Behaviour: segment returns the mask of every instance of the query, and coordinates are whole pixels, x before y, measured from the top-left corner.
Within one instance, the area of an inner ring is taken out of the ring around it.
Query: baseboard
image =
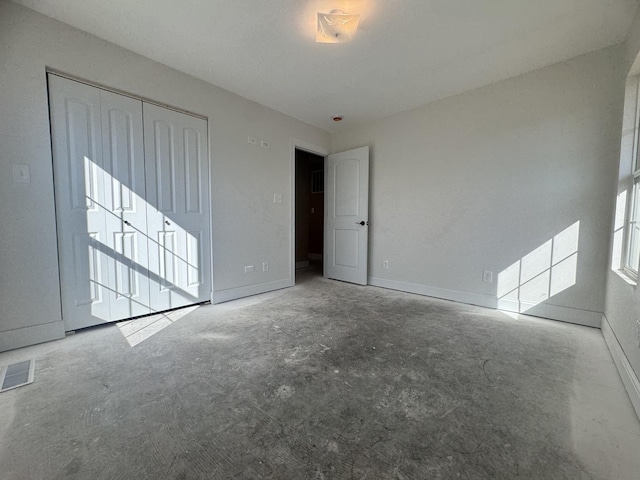
[[[309,260],[323,260],[323,254],[319,254],[309,253],[308,256]]]
[[[293,286],[291,279],[285,279],[276,281],[253,285],[217,291],[213,291],[212,303],[215,304],[264,293]]]
[[[470,293],[427,286],[425,285],[403,282],[375,277],[368,277],[368,283],[369,285],[412,293],[454,301],[462,303],[476,305],[491,308],[497,308],[497,301],[495,297],[490,295]]]
[[[3,332],[0,332],[0,352],[6,351],[59,339],[64,338],[65,334],[65,329],[63,321],[58,321],[36,326],[31,326]]]
[[[523,302],[507,300],[498,300],[495,296],[484,294],[471,293],[397,281],[373,277],[369,277],[367,281],[370,285],[422,295],[490,308],[503,310],[511,312],[587,326],[599,328],[602,313],[543,303],[536,305],[527,305]],[[522,307],[526,307],[526,311],[520,311]]]
[[[300,261],[295,263],[295,267],[296,269],[300,269],[309,267],[310,263],[309,260],[304,260],[306,261]]]
[[[640,419],[640,381],[637,376],[627,358],[610,325],[605,315],[602,315],[602,319],[601,328],[603,336],[615,363],[618,371],[637,415]]]
[[[600,328],[601,324],[602,313],[574,308],[544,303],[527,305],[525,302],[521,302],[521,314],[550,319],[589,327]],[[513,311],[505,308],[504,310]]]

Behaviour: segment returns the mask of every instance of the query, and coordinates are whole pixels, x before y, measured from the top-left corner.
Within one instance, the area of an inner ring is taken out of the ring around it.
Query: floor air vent
[[[0,368],[0,392],[2,392],[32,383],[34,379],[35,359],[24,361],[6,366]]]

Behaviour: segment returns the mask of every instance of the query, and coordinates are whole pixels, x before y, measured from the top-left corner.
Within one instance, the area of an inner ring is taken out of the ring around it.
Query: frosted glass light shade
[[[339,10],[333,10],[329,13],[317,13],[317,25],[316,42],[321,43],[345,43],[351,41],[357,31],[360,15],[354,14],[348,14]]]

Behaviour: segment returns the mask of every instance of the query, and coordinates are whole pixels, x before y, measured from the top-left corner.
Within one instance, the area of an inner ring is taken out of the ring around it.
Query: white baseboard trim
[[[368,281],[370,285],[454,301],[461,303],[475,305],[538,317],[598,328],[600,327],[602,313],[582,310],[573,308],[548,304],[527,305],[523,302],[507,300],[498,300],[495,296],[484,294],[471,293],[445,289],[418,284],[409,283],[369,276]],[[519,311],[524,307],[527,311]]]
[[[292,287],[293,283],[291,279],[285,279],[276,281],[253,285],[217,291],[213,291],[212,303],[216,304],[250,296],[264,293],[285,288]]]
[[[454,301],[462,303],[476,305],[491,308],[496,308],[497,304],[496,297],[489,295],[463,292],[418,284],[403,282],[375,277],[368,277],[368,283],[369,285],[412,293]]]
[[[58,321],[36,326],[31,326],[3,332],[0,332],[0,352],[11,350],[49,341],[60,339],[65,337],[65,329],[63,321]]]
[[[602,315],[602,321],[601,328],[603,336],[615,363],[618,371],[638,417],[640,419],[640,382],[615,335],[605,315]]]
[[[323,260],[323,254],[319,254],[309,253],[308,256],[309,260]]]
[[[601,326],[602,313],[574,308],[543,303],[537,304],[531,304],[527,305],[526,302],[521,302],[521,314],[550,319],[589,327],[600,328]],[[505,308],[504,310],[510,310]]]
[[[309,260],[304,260],[306,261],[299,261],[295,263],[295,267],[296,269],[300,269],[309,267],[310,263]]]

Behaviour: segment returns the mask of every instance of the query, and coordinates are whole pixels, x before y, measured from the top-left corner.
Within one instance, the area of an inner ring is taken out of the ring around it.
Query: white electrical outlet
[[[13,183],[30,183],[30,170],[28,165],[13,164]]]
[[[389,269],[389,260],[384,260],[383,263],[383,269]]]
[[[282,194],[274,194],[273,201],[274,204],[281,204],[282,202]]]
[[[257,145],[257,139],[254,137],[248,136],[248,140],[247,140],[249,144]]]
[[[251,273],[255,271],[255,266],[253,265],[247,265],[249,266],[245,266],[244,269],[245,273]]]
[[[483,282],[490,283],[492,283],[493,279],[493,272],[491,271],[486,270],[484,271],[483,272]]]
[[[267,272],[269,269],[269,262],[263,262],[262,265],[262,270],[263,272]]]

